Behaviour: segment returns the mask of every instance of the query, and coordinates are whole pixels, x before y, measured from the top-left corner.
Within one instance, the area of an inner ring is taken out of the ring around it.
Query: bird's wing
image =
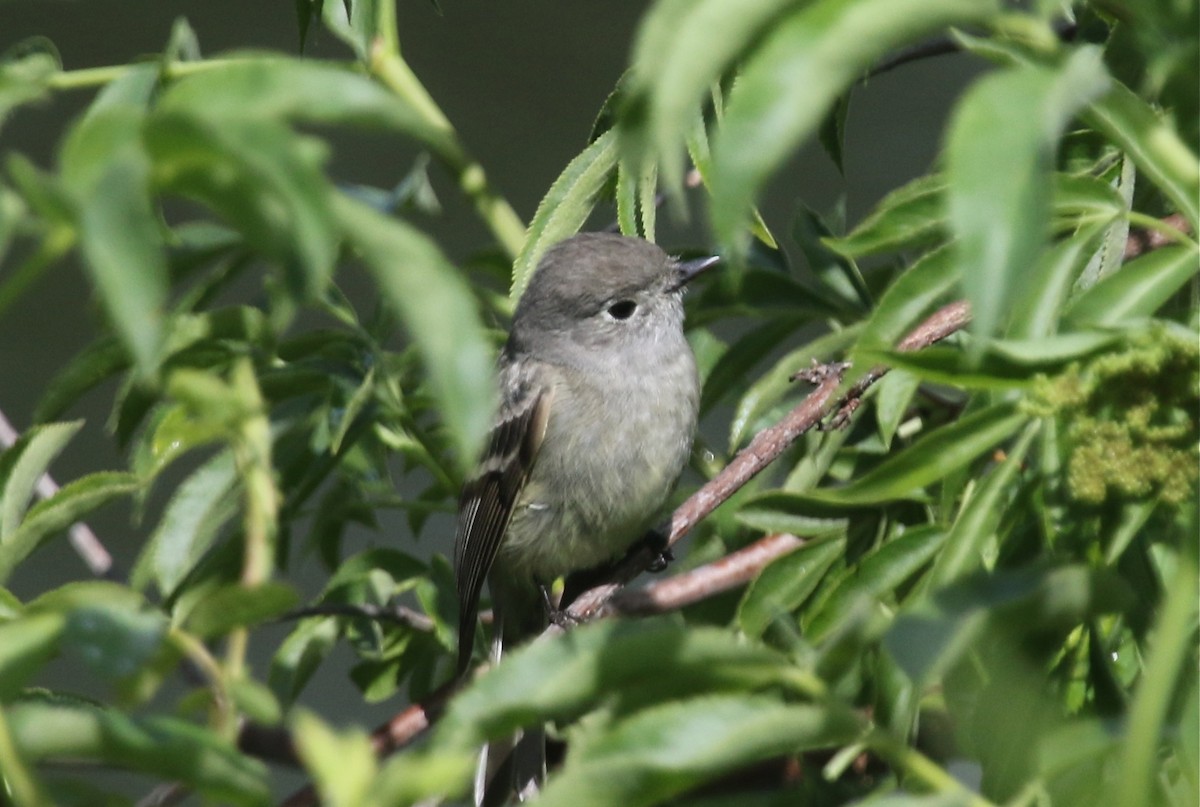
[[[549,416],[551,393],[539,380],[535,367],[520,363],[505,365],[501,373],[501,389],[505,391],[505,398],[477,473],[464,487],[460,498],[455,545],[455,569],[460,611],[458,657],[458,673],[464,672],[470,662],[480,593],[510,520],[516,500],[529,475],[544,437]]]

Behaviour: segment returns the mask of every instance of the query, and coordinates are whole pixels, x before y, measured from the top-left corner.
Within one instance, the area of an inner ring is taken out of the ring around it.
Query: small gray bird
[[[685,283],[718,259],[678,262],[646,240],[603,233],[583,233],[560,243],[546,253],[518,304],[507,343],[499,359],[500,410],[477,475],[465,485],[460,501],[455,551],[455,563],[460,612],[458,673],[470,666],[481,587],[487,578],[494,602],[496,650],[540,632],[545,626],[546,609],[539,588],[566,574],[604,564],[621,555],[650,528],[687,461],[697,416],[699,384],[693,355],[684,336],[682,296]]]

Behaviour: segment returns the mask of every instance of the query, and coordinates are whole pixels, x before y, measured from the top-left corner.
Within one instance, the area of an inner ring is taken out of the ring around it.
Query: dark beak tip
[[[678,265],[680,276],[679,286],[682,287],[701,274],[713,266],[721,261],[720,256],[706,256],[701,258],[680,262]]]

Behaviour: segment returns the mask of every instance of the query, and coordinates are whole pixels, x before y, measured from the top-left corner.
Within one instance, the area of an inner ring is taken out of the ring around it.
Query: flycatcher
[[[465,485],[460,499],[455,551],[455,567],[460,610],[458,671],[465,672],[471,659],[480,591],[487,578],[494,603],[496,650],[543,630],[546,613],[539,588],[569,573],[602,565],[621,555],[650,528],[688,459],[697,417],[699,385],[693,354],[684,336],[682,296],[686,282],[716,261],[716,257],[680,263],[646,240],[603,233],[581,233],[548,250],[518,304],[507,341],[499,360],[500,409],[477,475]]]

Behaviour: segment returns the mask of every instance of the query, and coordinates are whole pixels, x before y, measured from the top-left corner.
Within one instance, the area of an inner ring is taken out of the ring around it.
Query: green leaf
[[[998,446],[1029,419],[1019,412],[1014,404],[1003,403],[988,407],[930,432],[902,451],[887,458],[879,465],[842,487],[817,489],[810,494],[813,498],[831,503],[852,504],[877,503],[916,495],[925,487],[969,464],[982,454]]]
[[[150,164],[140,139],[144,112],[134,105],[113,103],[91,111],[71,133],[62,154],[63,177],[77,204],[79,242],[91,276],[112,327],[129,352],[142,375],[149,375],[157,368],[164,334],[164,320],[168,289],[168,271],[160,225],[150,197]]]
[[[648,708],[602,732],[576,740],[560,773],[548,782],[537,802],[548,807],[588,804],[617,804],[629,807],[658,804],[701,783],[762,760],[849,742],[861,728],[850,712],[824,706],[785,704],[773,698],[742,694],[671,702]]]
[[[231,452],[222,452],[195,470],[177,487],[163,511],[158,525],[139,555],[130,577],[131,586],[143,590],[152,580],[164,597],[169,597],[210,547],[217,533],[237,511],[236,472]]]
[[[1193,247],[1180,246],[1162,248],[1141,256],[1123,265],[1120,270],[1104,278],[1071,302],[1067,307],[1065,317],[1073,326],[1113,326],[1130,319],[1151,316],[1173,295],[1200,272],[1200,255]]]
[[[1194,233],[1200,228],[1200,166],[1193,146],[1189,147],[1167,121],[1124,85],[1115,82],[1103,96],[1090,105],[1082,116],[1085,121],[1122,148],[1134,161],[1139,171],[1162,191],[1188,220]]]
[[[849,233],[841,237],[830,237],[822,240],[827,246],[845,257],[856,259],[876,254],[912,249],[934,243],[944,237],[946,226],[944,204],[946,184],[944,176],[933,174],[918,178],[886,195],[864,219]]]
[[[815,641],[827,636],[849,613],[855,600],[862,598],[876,600],[885,597],[930,561],[946,540],[946,532],[937,526],[926,526],[909,530],[874,550],[862,559],[853,573],[842,578],[822,600],[817,608],[808,610],[805,615],[804,635]]]
[[[113,711],[81,704],[24,702],[9,706],[6,715],[16,743],[26,760],[43,763],[88,761],[141,772],[162,779],[180,781],[205,798],[227,804],[257,807],[271,802],[266,765],[240,752],[227,741],[208,731],[179,719],[166,717],[131,718]]]
[[[99,472],[78,479],[61,488],[56,494],[32,507],[19,528],[0,545],[0,582],[6,580],[17,564],[35,549],[51,534],[65,529],[91,511],[119,497],[132,494],[139,489],[140,483],[133,474],[114,472]]]
[[[71,655],[78,658],[90,673],[103,679],[119,683],[143,675],[152,659],[161,649],[169,627],[166,617],[161,612],[131,609],[120,604],[97,603],[70,611],[63,636],[63,648]]]
[[[200,117],[209,120],[229,119],[233,121],[257,120],[381,129],[405,132],[442,152],[451,146],[452,138],[447,129],[433,126],[403,97],[389,91],[365,73],[333,63],[268,56],[245,56],[233,55],[225,62],[172,83],[160,99],[159,106],[162,111]]]
[[[1020,473],[1026,455],[1039,426],[1036,422],[1029,425],[1009,452],[1007,458],[982,479],[961,508],[948,534],[944,549],[938,556],[929,576],[929,586],[939,589],[973,570],[983,562],[982,553],[985,543],[992,537],[1013,496],[1013,489],[1020,481]]]
[[[510,299],[514,303],[519,300],[544,253],[551,246],[576,233],[586,221],[594,206],[596,198],[617,166],[618,151],[615,131],[609,130],[600,136],[571,161],[551,186],[539,204],[530,225],[523,248],[514,263]]]
[[[111,337],[103,337],[86,347],[67,364],[44,388],[32,419],[36,423],[42,423],[59,418],[87,392],[106,380],[129,368],[129,357],[119,341]]]
[[[719,242],[733,247],[741,240],[740,231],[756,196],[768,178],[804,139],[813,134],[836,99],[874,62],[898,46],[951,25],[980,21],[995,12],[995,4],[984,0],[818,0],[800,8],[767,32],[763,41],[745,63],[734,88],[713,145],[712,223]],[[723,31],[716,28],[708,36],[722,37]]]
[[[845,550],[845,538],[811,543],[774,561],[763,570],[747,589],[738,606],[737,620],[740,630],[749,637],[761,637],[775,619],[788,615],[797,608],[812,594],[832,564]]]
[[[869,371],[872,365],[865,358],[864,354],[869,351],[890,350],[940,302],[944,302],[955,287],[958,279],[952,253],[947,249],[940,249],[924,256],[891,284],[866,322],[851,354],[852,371],[847,377],[847,385]]]
[[[390,219],[344,196],[336,200],[336,211],[349,242],[358,250],[419,349],[431,387],[456,451],[456,466],[465,475],[474,465],[492,421],[496,393],[493,384],[493,363],[488,339],[480,321],[472,293],[455,268],[427,236],[399,220]]]
[[[154,180],[162,188],[208,205],[231,226],[237,228],[257,251],[281,265],[291,290],[312,297],[324,290],[332,272],[340,238],[330,204],[335,192],[320,170],[325,153],[310,140],[299,138],[277,120],[208,117],[201,113],[160,110],[148,119],[145,130],[146,147],[154,161]]]
[[[60,639],[63,633],[66,621],[64,615],[52,613],[41,613],[21,616],[0,624],[0,700],[7,700],[19,691],[32,676],[53,656],[57,654]]]
[[[1007,336],[1017,339],[1035,339],[1050,335],[1057,330],[1062,310],[1072,286],[1103,241],[1105,225],[1097,224],[1084,228],[1073,236],[1058,243],[1043,253],[1026,291],[1015,300],[1013,317]]]
[[[49,77],[59,70],[58,61],[52,54],[44,51],[35,51],[23,55],[19,58],[0,63],[0,125],[2,125],[12,110],[21,105],[40,99],[46,93],[46,82]]]
[[[299,695],[319,665],[333,648],[339,636],[338,621],[331,617],[303,619],[281,644],[272,659],[269,674],[269,684],[278,699],[285,705],[291,705]]]
[[[874,385],[874,408],[878,433],[886,448],[890,449],[895,435],[910,407],[911,402],[921,383],[921,379],[905,370],[893,368],[890,372]]]
[[[520,727],[549,720],[573,718],[617,693],[622,693],[624,708],[697,693],[756,688],[776,682],[791,668],[786,658],[760,645],[739,639],[727,632],[709,628],[689,628],[666,620],[649,619],[631,623],[608,621],[584,625],[565,634],[521,647],[454,698],[438,729],[438,737],[452,748],[470,749],[483,740],[503,736]]]
[[[293,718],[292,733],[298,754],[313,778],[322,803],[337,807],[359,807],[368,803],[377,769],[376,758],[369,736],[360,729],[352,728],[342,732],[336,731],[311,714],[301,711]]]
[[[282,582],[267,582],[251,588],[238,584],[225,585],[208,594],[195,607],[188,616],[188,628],[202,638],[222,635],[236,628],[254,625],[282,615],[296,606],[301,599],[293,587]]]
[[[720,0],[680,0],[656,3],[641,24],[633,48],[630,90],[625,112],[621,118],[622,136],[631,152],[641,158],[648,147],[656,152],[668,193],[678,194],[681,186],[680,148],[693,112],[712,85],[718,81],[739,54],[754,42],[770,23],[792,5],[788,0],[745,0],[734,5]]]
[[[1109,83],[1098,48],[1086,47],[1076,50],[1058,70],[1027,65],[989,76],[974,84],[957,108],[949,131],[946,152],[947,203],[964,290],[972,305],[972,331],[988,338],[1006,328],[1012,316],[1013,301],[1028,287],[1048,232],[1051,207],[1051,173],[1058,136],[1076,112],[1106,89]],[[1013,115],[1014,108],[1028,110],[1027,114]],[[985,345],[982,340],[975,345],[978,352]]]
[[[38,481],[53,461],[84,424],[82,420],[68,423],[57,423],[34,427],[25,432],[14,444],[0,455],[0,543],[4,542],[18,527],[34,492]]]

